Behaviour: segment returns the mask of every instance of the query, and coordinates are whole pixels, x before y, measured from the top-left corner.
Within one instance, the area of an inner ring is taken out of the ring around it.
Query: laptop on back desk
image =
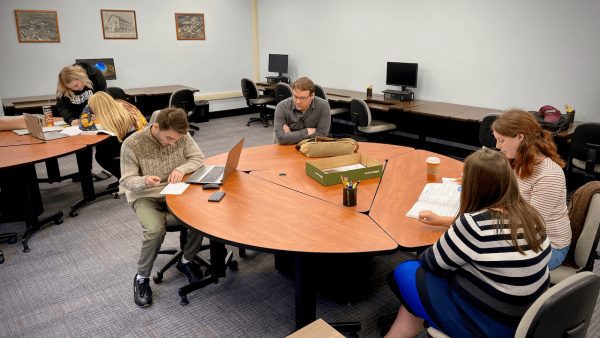
[[[244,138],[241,138],[231,149],[228,153],[225,167],[221,166],[211,166],[213,165],[204,166],[195,171],[188,179],[185,183],[202,184],[214,183],[221,184],[231,173],[237,169],[243,146]]]

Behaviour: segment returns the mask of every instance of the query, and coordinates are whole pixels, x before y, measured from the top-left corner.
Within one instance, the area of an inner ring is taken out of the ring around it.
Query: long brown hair
[[[522,110],[516,109],[512,109],[506,111],[493,122],[492,129],[497,133],[506,137],[515,137],[521,133],[524,137],[517,150],[515,158],[510,161],[512,167],[520,178],[526,178],[532,175],[535,162],[535,156],[538,152],[549,158],[561,167],[565,166],[564,162],[557,153],[557,148],[549,131],[543,130],[532,114]]]
[[[502,153],[489,149],[481,149],[468,156],[464,163],[463,183],[460,200],[460,214],[469,213],[488,209],[495,219],[498,230],[505,227],[502,220],[508,218],[511,235],[512,244],[519,253],[524,251],[517,243],[519,229],[522,229],[523,236],[530,248],[536,252],[541,249],[541,245],[546,236],[544,223],[539,213],[523,199],[519,192],[517,179],[506,158]]]

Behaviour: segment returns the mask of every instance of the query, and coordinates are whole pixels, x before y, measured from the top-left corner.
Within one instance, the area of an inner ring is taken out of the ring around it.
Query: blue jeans
[[[551,248],[551,257],[548,264],[549,269],[552,270],[560,266],[565,259],[569,250],[569,246],[566,247],[561,249],[559,249]]]

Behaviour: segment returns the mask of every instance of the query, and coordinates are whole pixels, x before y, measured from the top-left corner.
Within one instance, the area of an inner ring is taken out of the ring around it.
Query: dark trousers
[[[110,136],[106,141],[96,145],[96,149],[95,158],[97,162],[102,168],[110,173],[118,179],[121,177],[120,164],[120,152],[122,143],[118,141],[117,136]]]

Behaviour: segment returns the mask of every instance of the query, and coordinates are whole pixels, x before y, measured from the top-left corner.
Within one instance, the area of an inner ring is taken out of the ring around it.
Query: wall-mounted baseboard
[[[243,97],[242,92],[240,91],[233,91],[231,92],[223,92],[209,93],[205,93],[199,92],[194,94],[195,98],[197,99],[206,101],[217,100]]]

